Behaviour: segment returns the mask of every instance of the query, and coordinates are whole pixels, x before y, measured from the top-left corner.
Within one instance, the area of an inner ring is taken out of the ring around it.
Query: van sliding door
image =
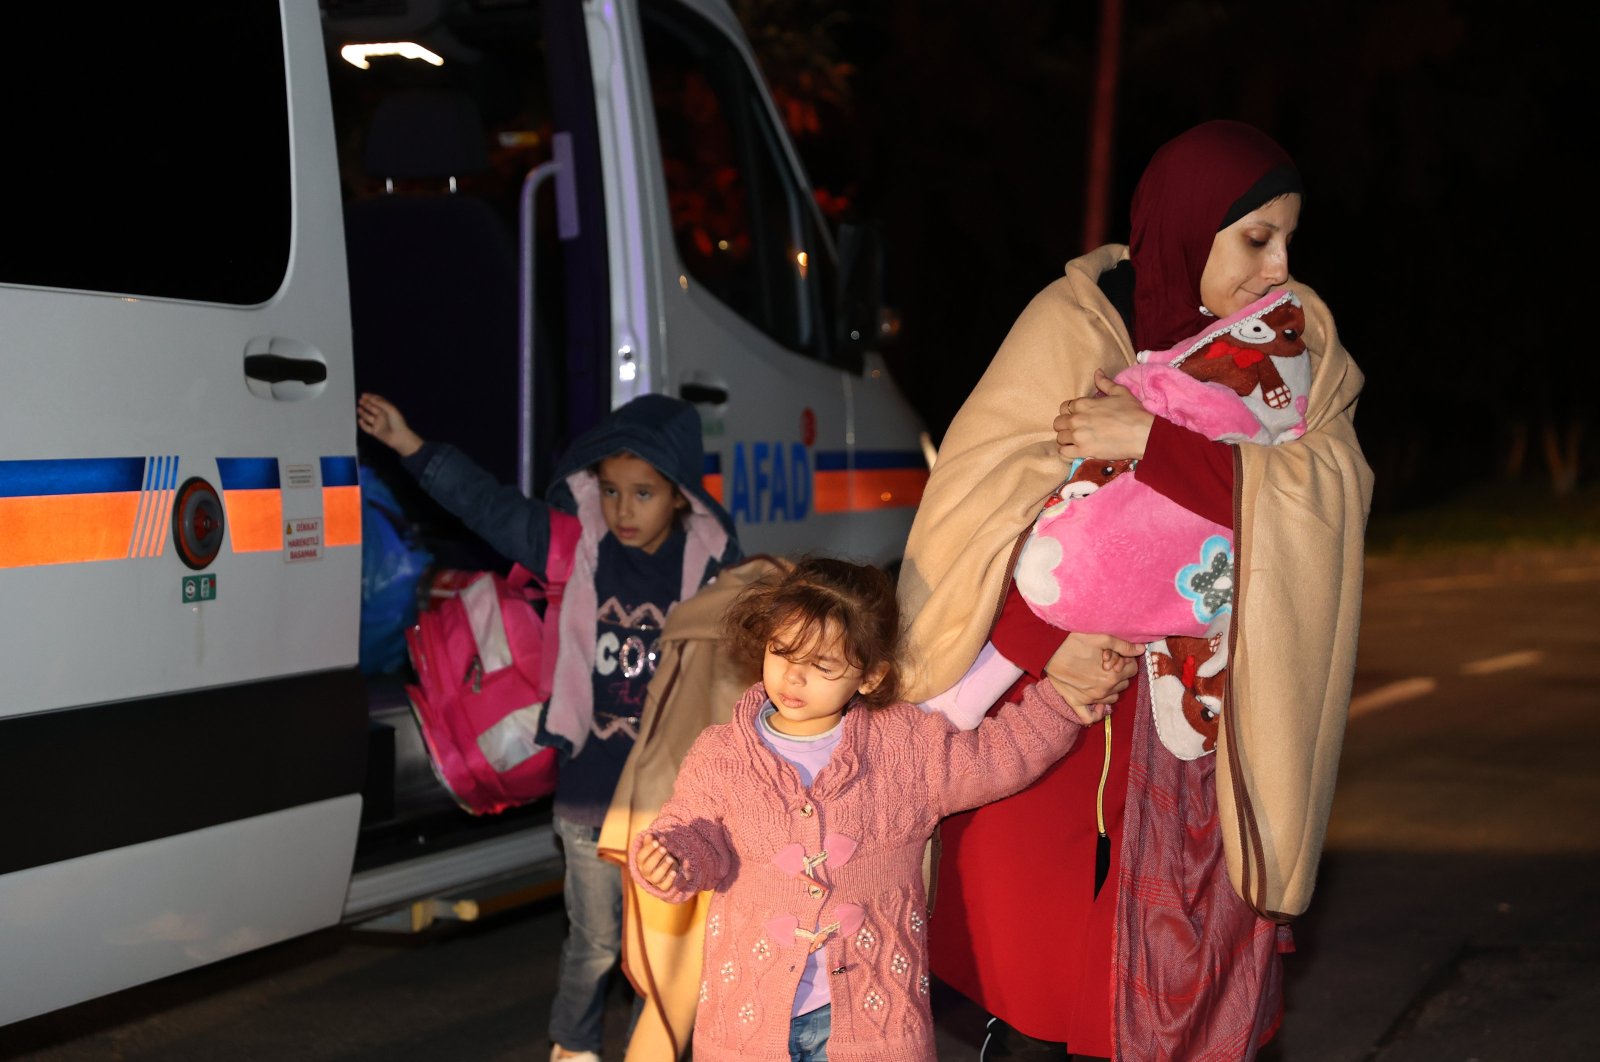
[[[361,527],[339,202],[316,5],[262,0],[188,3],[41,7],[29,13],[29,42],[0,67],[10,158],[0,182],[6,237],[0,251],[0,676],[0,1024],[265,944],[338,920],[359,813],[366,715],[355,668]]]

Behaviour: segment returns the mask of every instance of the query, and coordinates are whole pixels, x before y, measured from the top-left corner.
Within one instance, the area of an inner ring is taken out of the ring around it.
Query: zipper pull
[[[1096,842],[1094,887],[1093,896],[1097,898],[1108,876],[1111,856],[1111,847],[1104,816],[1103,803],[1104,792],[1110,769],[1112,745],[1112,720],[1109,714],[1104,718],[1105,738],[1105,747],[1103,767],[1096,798],[1098,836]]]

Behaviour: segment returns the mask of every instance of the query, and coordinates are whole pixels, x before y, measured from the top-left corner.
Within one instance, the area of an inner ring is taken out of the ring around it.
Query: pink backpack
[[[406,687],[437,777],[459,804],[472,814],[492,814],[551,794],[556,786],[557,752],[536,742],[540,720],[552,690],[562,597],[572,569],[581,524],[574,516],[552,510],[550,548],[542,581],[518,564],[505,579],[486,571],[432,610],[420,614],[417,625],[405,633],[418,684]],[[543,617],[532,603],[545,601]]]

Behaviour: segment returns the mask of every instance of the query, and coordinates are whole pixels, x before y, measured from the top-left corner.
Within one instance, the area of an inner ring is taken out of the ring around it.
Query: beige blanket
[[[701,974],[704,922],[711,894],[705,893],[692,902],[671,905],[648,894],[634,883],[625,868],[632,837],[651,824],[670,795],[685,753],[704,727],[729,720],[736,703],[760,676],[758,665],[734,659],[720,635],[724,611],[742,589],[779,568],[782,563],[760,555],[721,572],[715,581],[671,610],[658,641],[659,664],[649,686],[640,721],[640,735],[624,767],[599,838],[599,855],[624,867],[623,969],[645,1002],[625,1055],[629,1062],[664,1062],[681,1055],[689,1042],[696,1011]]]
[[[1237,446],[1235,498],[1236,584],[1231,688],[1219,750],[1220,801],[1230,878],[1245,900],[1266,917],[1286,920],[1308,906],[1326,827],[1353,673],[1361,594],[1363,534],[1371,495],[1371,474],[1354,435],[1353,415],[1363,376],[1339,341],[1329,309],[1309,287],[1289,281],[1304,305],[1314,373],[1305,438],[1286,446]],[[1008,583],[1015,548],[1067,468],[1056,450],[1051,423],[1062,400],[1092,393],[1096,367],[1111,375],[1133,363],[1135,351],[1120,317],[1096,286],[1099,275],[1127,256],[1125,247],[1107,245],[1076,260],[1025,309],[946,434],[910,534],[900,582],[910,700],[921,700],[947,689],[965,673],[988,637]]]

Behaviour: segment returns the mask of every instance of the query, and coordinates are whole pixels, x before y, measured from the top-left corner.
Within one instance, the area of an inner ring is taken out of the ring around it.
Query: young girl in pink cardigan
[[[744,694],[730,722],[705,729],[686,757],[672,796],[651,828],[634,838],[629,867],[643,888],[672,903],[712,889],[694,1043],[697,1062],[767,1060],[927,1060],[935,1058],[926,957],[927,911],[922,872],[924,846],[941,817],[1017,792],[1037,778],[1073,745],[1082,726],[1055,688],[1044,682],[970,732],[898,700],[894,656],[900,623],[892,583],[880,569],[829,559],[809,559],[769,582],[753,585],[731,607],[727,627],[740,647],[761,657],[763,681]]]

